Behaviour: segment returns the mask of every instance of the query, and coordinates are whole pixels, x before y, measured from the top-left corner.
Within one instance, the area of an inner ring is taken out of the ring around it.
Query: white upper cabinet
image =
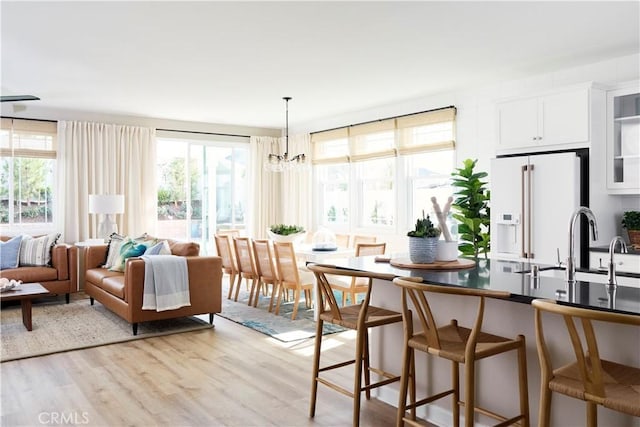
[[[636,195],[640,194],[640,82],[633,82],[607,92],[607,187],[610,194],[629,194]]]
[[[499,152],[540,151],[547,149],[576,148],[588,147],[590,140],[590,86],[583,86],[564,89],[533,96],[502,101],[497,103],[498,133],[498,148]]]

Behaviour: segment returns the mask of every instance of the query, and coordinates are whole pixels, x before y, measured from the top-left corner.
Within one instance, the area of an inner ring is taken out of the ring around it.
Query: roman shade
[[[0,156],[5,157],[18,157],[41,158],[56,159],[57,137],[57,126],[56,122],[33,120],[2,118],[0,125],[3,136],[0,140]],[[4,137],[7,133],[10,137]]]
[[[313,156],[312,163],[316,165],[321,164],[332,164],[361,161],[403,155],[450,149],[455,148],[455,128],[456,108],[451,106],[423,112],[411,114],[312,133],[311,138]]]

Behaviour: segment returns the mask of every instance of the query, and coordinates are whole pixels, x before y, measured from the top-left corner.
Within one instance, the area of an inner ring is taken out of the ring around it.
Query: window
[[[315,224],[341,232],[360,232],[397,234],[412,226],[416,218],[433,212],[431,197],[436,197],[442,207],[453,193],[450,181],[455,164],[455,107],[446,108],[388,119],[312,134],[314,177],[316,212]]]
[[[19,229],[28,229],[30,233],[48,232],[53,230],[53,204],[55,181],[57,126],[55,122],[49,122],[2,118],[0,129],[0,229],[14,230]]]
[[[247,171],[248,159],[248,144],[233,142],[217,141],[215,135],[202,134],[203,140],[158,137],[157,163],[158,169],[158,229],[162,231],[162,237],[200,241],[203,255],[215,253],[213,236],[219,229],[246,229],[248,193]]]

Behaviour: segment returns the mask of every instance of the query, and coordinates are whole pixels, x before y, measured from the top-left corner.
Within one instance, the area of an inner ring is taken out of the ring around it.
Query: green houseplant
[[[304,227],[296,225],[275,224],[270,226],[267,230],[268,235],[271,240],[281,242],[294,242],[302,239],[306,234]]]
[[[625,211],[623,215],[621,223],[622,227],[626,229],[629,236],[629,242],[634,246],[640,246],[640,211]]]
[[[452,173],[453,179],[452,185],[457,189],[452,207],[458,212],[451,215],[459,222],[458,229],[460,240],[459,249],[462,254],[476,258],[482,253],[486,260],[490,247],[490,208],[488,203],[490,199],[490,192],[486,187],[487,183],[481,180],[489,175],[485,172],[474,172],[477,160],[465,159],[462,166]]]
[[[415,228],[407,233],[409,240],[409,254],[411,262],[415,264],[421,264],[432,263],[435,261],[438,238],[441,232],[439,228],[435,227],[429,216],[425,216],[423,210],[422,217],[416,220]]]

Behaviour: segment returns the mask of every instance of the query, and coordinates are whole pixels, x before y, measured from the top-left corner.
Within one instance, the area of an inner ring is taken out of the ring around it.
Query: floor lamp
[[[89,197],[89,213],[94,214],[103,214],[104,216],[98,227],[97,237],[105,240],[113,233],[118,231],[116,222],[113,220],[112,215],[119,214],[124,212],[124,195],[103,195],[91,194]]]

